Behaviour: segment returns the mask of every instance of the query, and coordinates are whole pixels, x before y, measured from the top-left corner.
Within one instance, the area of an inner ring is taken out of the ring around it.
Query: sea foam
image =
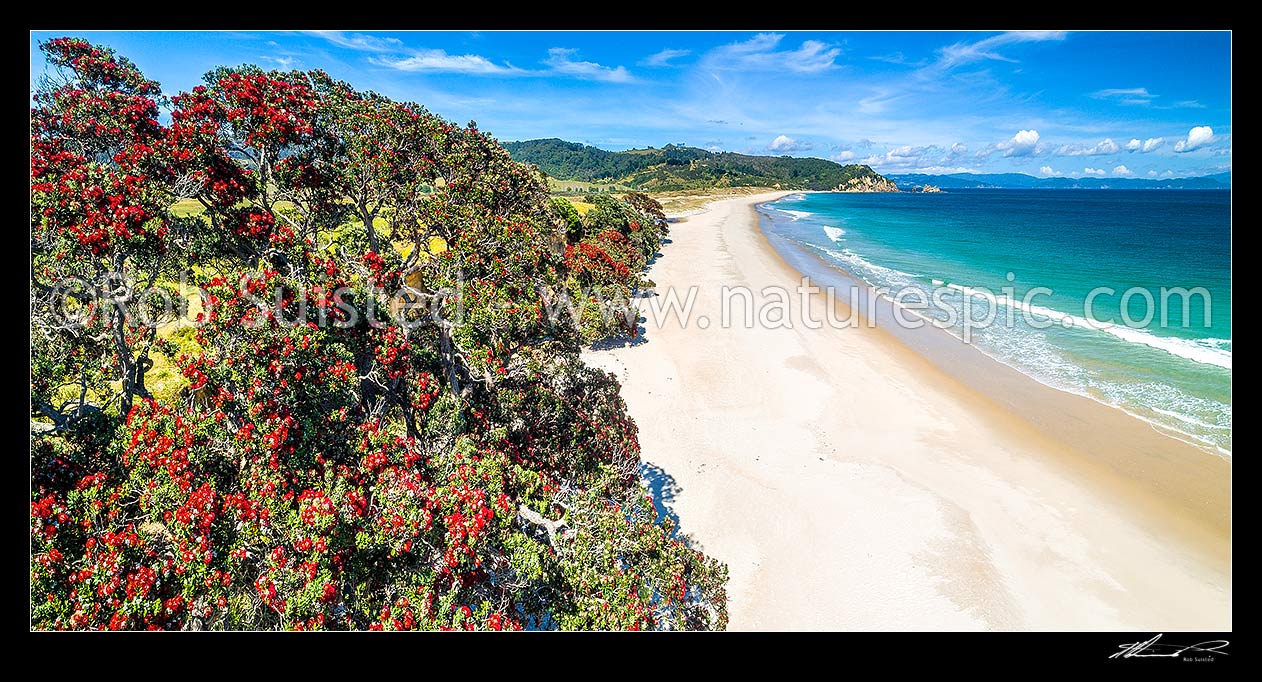
[[[840,251],[807,243],[807,246],[819,251],[848,266],[848,270],[871,286],[887,286],[892,288],[909,284],[921,275],[914,274],[875,264],[847,248]],[[874,278],[881,281],[873,281]]]
[[[1060,324],[1065,328],[1085,328],[1107,333],[1126,342],[1148,346],[1196,362],[1231,369],[1232,365],[1232,352],[1217,347],[1227,340],[1213,339],[1202,341],[1172,337],[1159,336],[1147,330],[1102,321],[1098,321],[1067,313],[1051,308],[1004,297],[997,297],[987,291],[956,284],[946,284],[948,288],[956,290],[966,295],[983,298],[993,305],[1005,305],[1036,315],[1040,315]]]
[[[1231,457],[1231,402],[1217,390],[1220,370],[1230,374],[1232,343],[1231,338],[1186,338],[1164,335],[1175,331],[1158,328],[1150,330],[1125,326],[1119,319],[1112,322],[1095,321],[1045,305],[1025,304],[1019,299],[1011,301],[982,289],[952,284],[945,300],[959,314],[963,306],[959,296],[972,295],[1004,307],[997,324],[974,330],[974,342],[979,351],[1050,386],[1117,407],[1179,439],[1225,457]],[[867,217],[884,217],[891,214],[848,208],[843,219],[831,195],[792,196],[801,203],[780,206],[817,209],[809,211],[779,209],[776,216],[785,227],[784,237],[810,248],[869,286],[897,289],[911,284],[928,292],[947,285],[951,275],[934,267],[914,265],[923,254],[912,252],[898,262],[935,275],[920,276],[876,264],[848,247],[873,241],[906,250],[902,230],[890,230],[879,222],[865,223]],[[1007,327],[1001,322],[1008,310],[1024,310],[1036,320],[1051,321],[1052,328],[1042,333],[1023,324]],[[962,329],[950,328],[943,330],[960,338]],[[842,224],[847,229],[836,232],[824,228]],[[1133,365],[1144,370],[1128,374],[1125,369]],[[1074,350],[1080,346],[1090,349],[1083,355]]]

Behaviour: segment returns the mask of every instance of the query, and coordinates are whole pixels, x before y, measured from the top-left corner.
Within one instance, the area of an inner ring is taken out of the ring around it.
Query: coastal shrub
[[[652,285],[641,278],[646,262],[642,242],[634,241],[641,230],[638,220],[649,220],[636,212],[624,223],[630,236],[615,227],[608,227],[587,235],[578,243],[568,245],[565,250],[565,265],[570,275],[567,281],[568,298],[579,304],[578,325],[584,341],[593,342],[618,333],[637,337],[639,313],[633,299],[640,289]],[[589,211],[588,215],[603,210],[608,214],[612,205],[620,218],[631,208],[621,201],[603,196],[606,201]],[[598,215],[595,220],[588,220],[586,231],[601,225],[615,224]]]
[[[652,258],[660,246],[661,233],[657,226],[653,217],[647,216],[630,203],[610,195],[599,195],[593,198],[594,207],[584,216],[585,226],[585,235],[592,235],[607,230],[614,230],[622,234],[632,243],[645,259]]]
[[[632,192],[624,195],[624,201],[650,219],[663,238],[669,234],[669,225],[662,205],[650,196],[642,192]]]
[[[569,242],[577,242],[582,239],[584,227],[582,217],[570,201],[560,197],[555,197],[549,200],[549,208],[554,218],[563,229]]]
[[[547,198],[546,182],[475,127],[450,124],[421,107],[355,89],[320,72],[216,68],[201,85],[168,101],[126,58],[82,40],[62,38],[41,43],[52,71],[33,98],[31,150],[31,611],[36,629],[722,629],[727,623],[724,565],[690,548],[656,512],[638,473],[640,445],[613,375],[584,366],[578,352],[595,330],[548,309],[580,283],[629,291],[655,247],[651,218],[604,194],[578,240],[556,249],[557,219],[570,231],[574,216]],[[176,312],[143,312],[139,301],[184,277],[202,289],[194,330],[168,333]],[[157,358],[178,370],[179,390],[154,391],[146,380]]]

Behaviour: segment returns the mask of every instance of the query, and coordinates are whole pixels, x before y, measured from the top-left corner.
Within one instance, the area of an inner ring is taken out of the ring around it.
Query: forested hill
[[[781,156],[757,156],[726,152],[714,152],[692,147],[669,145],[663,147],[614,152],[553,138],[511,142],[503,144],[515,160],[536,165],[545,173],[557,179],[615,183],[650,191],[663,191],[722,186],[778,186],[788,189],[829,190],[856,178],[872,177],[873,181],[882,177],[866,165],[843,165],[822,159]]]

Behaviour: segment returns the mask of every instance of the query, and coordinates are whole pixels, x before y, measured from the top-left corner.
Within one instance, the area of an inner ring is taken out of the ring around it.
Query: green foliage
[[[584,220],[569,202],[549,201],[543,176],[513,159],[473,124],[456,126],[424,110],[311,73],[217,68],[199,86],[174,98],[168,127],[159,121],[158,86],[112,52],[72,38],[41,45],[69,78],[38,93],[32,116],[32,410],[30,560],[32,627],[39,629],[322,629],[723,628],[726,621],[725,567],[695,551],[655,514],[639,479],[639,441],[613,376],[582,364],[582,343],[633,328],[628,301],[660,239],[651,204],[600,194]],[[143,286],[171,290],[177,274],[191,272],[201,289],[201,309],[190,328],[139,319],[125,306]],[[119,305],[103,305],[89,290],[67,299],[86,319],[82,327],[63,323],[59,286],[74,276],[120,296]],[[554,303],[573,295],[576,314],[549,314]]]
[[[584,227],[583,218],[571,202],[563,198],[556,197],[549,200],[549,207],[554,219],[564,228],[568,241],[581,241]]]
[[[565,263],[569,272],[565,292],[575,324],[585,342],[594,342],[617,334],[638,335],[639,313],[633,299],[638,291],[653,285],[641,278],[646,265],[656,254],[666,229],[659,204],[644,195],[629,195],[624,200],[603,193],[586,197],[591,206],[578,224],[567,223],[568,244],[565,249]],[[555,199],[554,203],[572,207],[565,199]]]
[[[646,215],[627,202],[608,195],[598,195],[592,199],[594,206],[584,217],[585,235],[597,234],[605,230],[616,230],[628,239],[646,260],[653,257],[660,245],[661,233],[652,217]]]
[[[505,148],[520,162],[533,164],[553,178],[597,182],[615,181],[623,185],[649,191],[668,191],[715,187],[758,186],[808,190],[831,190],[855,178],[869,177],[879,179],[880,175],[865,165],[843,165],[822,159],[781,156],[757,156],[726,152],[713,152],[696,148],[672,145],[662,148],[613,152],[553,138],[505,143]]]
[[[611,180],[628,176],[644,167],[643,161],[631,155],[605,151],[597,148],[553,138],[518,142],[507,142],[504,146],[516,160],[527,163],[533,163],[550,176],[557,178],[606,183]]]

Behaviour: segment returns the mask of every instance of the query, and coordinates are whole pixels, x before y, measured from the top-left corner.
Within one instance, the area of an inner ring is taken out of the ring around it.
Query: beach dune
[[[1231,630],[1229,464],[1172,440],[1157,456],[1181,458],[1177,466],[1156,465],[1122,445],[1132,428],[1163,439],[1143,423],[1108,407],[1109,435],[1082,425],[1066,432],[1093,432],[1089,443],[1058,437],[1055,425],[1030,418],[1038,406],[1018,409],[950,376],[879,328],[809,328],[795,300],[791,329],[751,325],[720,326],[723,287],[746,286],[759,306],[765,287],[797,288],[800,277],[773,250],[759,230],[754,205],[780,193],[723,200],[671,227],[671,242],[649,272],[659,291],[695,287],[696,301],[690,323],[648,316],[644,343],[586,353],[586,360],[617,375],[663,499],[696,545],[729,565],[730,628],[738,630]],[[818,295],[810,300],[813,319],[822,319],[829,301]],[[1218,495],[1199,507],[1187,500]],[[1109,437],[1119,442],[1110,458]],[[1197,480],[1179,483],[1190,471]]]

